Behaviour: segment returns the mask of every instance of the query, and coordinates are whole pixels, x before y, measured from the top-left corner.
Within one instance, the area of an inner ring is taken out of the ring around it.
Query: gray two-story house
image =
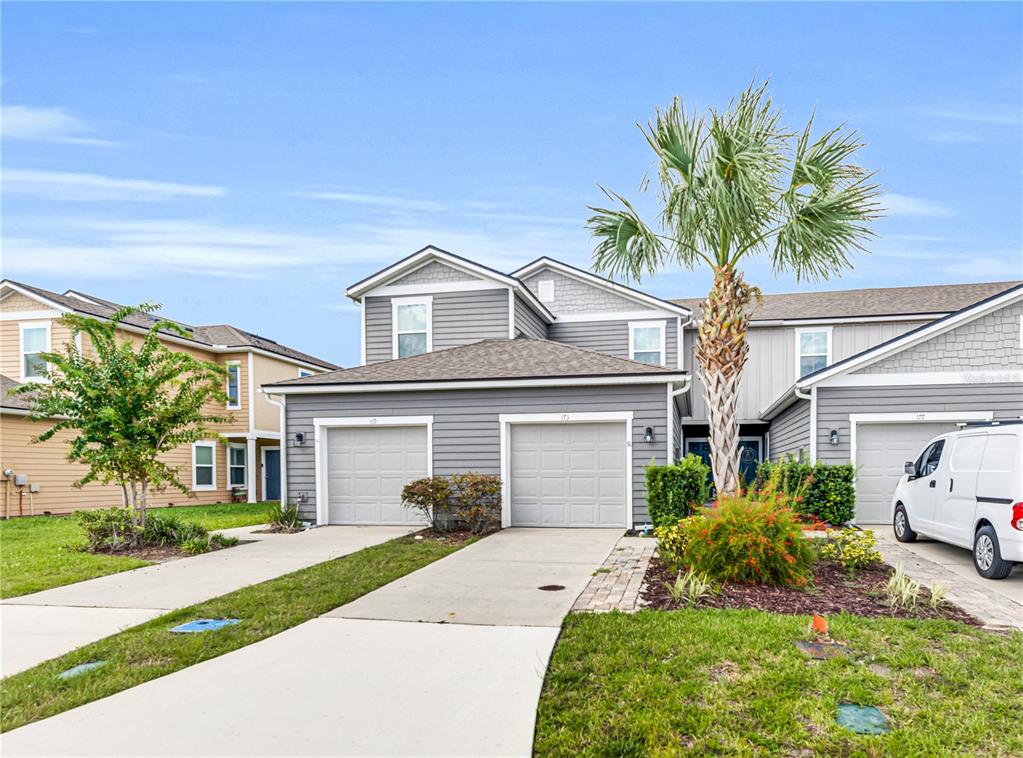
[[[503,487],[503,525],[629,528],[647,523],[644,467],[707,451],[707,415],[693,357],[700,300],[665,300],[545,257],[508,275],[430,246],[349,287],[347,295],[361,306],[361,366],[263,386],[263,391],[280,400],[284,434],[282,486],[307,520],[320,524],[402,524],[416,521],[399,503],[402,485],[418,477],[474,471],[501,476]],[[887,500],[903,465],[929,437],[960,421],[1023,416],[1023,286],[1018,282],[994,283],[766,296],[754,314],[739,410],[744,472],[751,476],[760,461],[789,454],[832,462],[851,461],[857,465],[858,521],[887,521]]]

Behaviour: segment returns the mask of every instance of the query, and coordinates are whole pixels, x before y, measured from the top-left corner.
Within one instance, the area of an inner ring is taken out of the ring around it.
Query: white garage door
[[[860,524],[874,524],[889,523],[891,519],[891,500],[906,461],[915,460],[931,437],[956,429],[955,423],[882,423],[857,425],[856,458],[856,521]]]
[[[626,462],[626,422],[606,423],[514,424],[510,425],[510,517],[512,526],[603,527],[626,527],[629,478]]]
[[[401,489],[410,481],[427,476],[427,428],[423,426],[330,427],[327,436],[327,483],[328,521],[333,524],[360,524],[367,525],[421,523],[422,519],[401,505]]]

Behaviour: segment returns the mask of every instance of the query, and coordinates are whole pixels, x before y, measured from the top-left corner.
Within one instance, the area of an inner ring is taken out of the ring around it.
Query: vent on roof
[[[546,303],[552,303],[554,300],[554,280],[540,280],[538,287],[538,296],[541,302]]]

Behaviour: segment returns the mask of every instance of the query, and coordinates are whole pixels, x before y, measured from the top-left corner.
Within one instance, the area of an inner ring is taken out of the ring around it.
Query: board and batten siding
[[[507,339],[509,332],[509,315],[508,290],[504,288],[493,289],[430,293],[422,294],[432,296],[432,348],[437,350],[471,343],[486,339]],[[393,359],[391,296],[365,297],[366,345],[366,364]]]
[[[516,295],[514,302],[515,332],[524,336],[537,339],[548,339],[548,328],[546,323]]]
[[[803,451],[809,452],[811,435],[810,424],[810,400],[798,400],[773,419],[770,428],[770,461],[778,461],[788,456],[799,458]]]
[[[549,326],[549,339],[556,341],[622,358],[630,358],[628,320],[555,322]],[[665,340],[666,366],[671,367],[677,366],[678,355],[677,350],[677,322],[675,318],[665,318]],[[662,320],[655,318],[636,319],[636,321],[653,322]]]
[[[293,442],[296,433],[304,433],[307,443],[296,448],[290,441],[287,453],[287,495],[296,500],[303,494],[306,501],[299,506],[303,520],[316,521],[316,496],[313,419],[318,417],[433,416],[433,471],[436,476],[473,471],[493,475],[500,475],[500,414],[519,413],[563,413],[632,411],[634,415],[632,430],[632,456],[633,520],[637,525],[649,521],[645,497],[645,467],[652,459],[660,465],[666,462],[667,409],[665,384],[646,385],[423,391],[345,394],[290,395],[287,400],[287,439]],[[654,428],[654,441],[648,444],[643,438],[647,426]]]
[[[850,414],[877,413],[907,413],[992,411],[995,419],[1011,419],[1023,416],[1023,383],[986,384],[978,383],[963,385],[840,387],[818,387],[817,392],[817,450],[819,459],[828,464],[850,462]],[[839,445],[830,445],[829,438],[832,428],[839,431]],[[772,447],[774,438],[772,426]]]

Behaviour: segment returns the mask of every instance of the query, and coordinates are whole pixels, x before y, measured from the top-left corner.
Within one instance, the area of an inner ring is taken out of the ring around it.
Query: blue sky
[[[192,323],[228,322],[346,365],[358,362],[358,311],[343,297],[346,285],[429,243],[508,271],[544,253],[586,267],[593,247],[584,226],[587,205],[601,201],[597,182],[634,198],[652,157],[635,125],[679,94],[690,104],[721,106],[755,76],[767,76],[791,126],[801,126],[815,108],[822,127],[847,121],[870,142],[861,159],[885,187],[889,216],[875,225],[880,237],[847,276],[816,287],[839,288],[1022,278],[1021,36],[1023,9],[1019,4],[451,4],[6,4],[3,27],[3,275],[57,290],[75,288],[121,302],[159,301],[168,315]],[[710,284],[706,272],[666,271],[643,286],[664,297],[701,296]],[[747,277],[769,293],[814,287],[774,276],[764,260],[748,264]]]

